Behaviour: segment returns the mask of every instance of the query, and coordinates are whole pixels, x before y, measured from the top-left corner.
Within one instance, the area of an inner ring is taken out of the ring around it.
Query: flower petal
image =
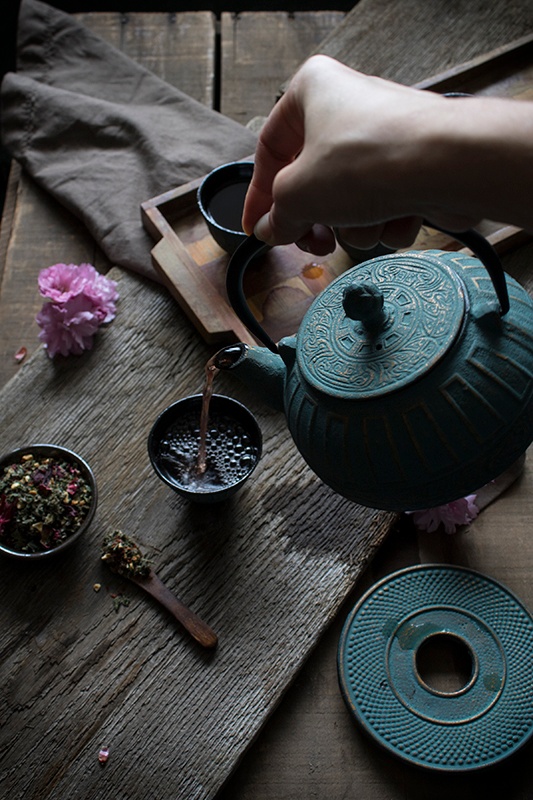
[[[81,354],[83,350],[92,348],[93,338],[100,324],[100,320],[95,312],[94,306],[91,300],[83,295],[77,295],[62,305],[51,303],[45,303],[36,318],[37,322],[42,329],[38,338],[43,342],[48,354],[52,358],[59,354],[65,356],[71,354]]]
[[[79,265],[58,263],[42,270],[39,275],[39,288],[42,295],[49,298],[52,302],[43,306],[36,319],[41,329],[39,336],[51,358],[57,355],[79,354],[93,345],[93,338],[99,326],[112,320],[116,312],[116,302],[119,296],[116,282],[99,273],[91,264],[85,263]]]
[[[415,526],[420,530],[425,530],[429,532],[434,532],[441,524],[445,532],[450,534],[455,532],[458,527],[470,523],[477,517],[479,510],[475,502],[476,498],[476,494],[472,494],[465,497],[434,508],[405,513],[412,515]]]

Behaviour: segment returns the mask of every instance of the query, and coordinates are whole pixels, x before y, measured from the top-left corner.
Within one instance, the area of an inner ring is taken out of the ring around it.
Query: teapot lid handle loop
[[[274,353],[278,354],[278,347],[263,328],[253,314],[247,302],[243,287],[244,272],[251,261],[269,250],[270,246],[251,235],[239,246],[231,257],[227,267],[226,280],[226,288],[229,301],[234,311],[242,322],[258,340]],[[431,222],[424,221],[424,224],[442,232],[469,248],[485,267],[490,277],[500,304],[500,312],[503,317],[509,310],[510,305],[504,271],[499,257],[490,243],[478,232],[472,229],[457,233],[453,233]]]

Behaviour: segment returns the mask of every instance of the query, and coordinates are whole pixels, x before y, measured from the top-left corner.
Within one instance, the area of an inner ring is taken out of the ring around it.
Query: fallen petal
[[[15,353],[14,358],[17,363],[19,363],[23,361],[27,354],[27,348],[23,346]]]

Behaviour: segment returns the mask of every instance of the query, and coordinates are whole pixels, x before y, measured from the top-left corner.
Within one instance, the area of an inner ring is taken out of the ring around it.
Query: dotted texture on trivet
[[[340,639],[338,661],[340,687],[348,707],[367,733],[400,758],[424,767],[444,771],[474,770],[499,762],[524,745],[533,732],[533,618],[515,595],[497,581],[468,569],[435,565],[407,568],[391,575],[374,586],[362,597],[348,617]],[[417,669],[416,653],[421,645],[437,633],[456,636],[466,644],[473,656],[472,677],[460,691],[449,693],[435,690],[423,681]]]

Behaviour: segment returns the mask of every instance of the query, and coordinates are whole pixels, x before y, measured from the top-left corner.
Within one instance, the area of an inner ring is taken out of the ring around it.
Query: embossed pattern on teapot
[[[527,292],[510,276],[489,274],[480,259],[461,253],[432,250],[380,256],[350,269],[335,280],[313,301],[296,336],[283,339],[275,346],[265,335],[266,348],[244,348],[231,367],[278,406],[281,398],[291,433],[301,454],[317,475],[337,492],[363,505],[390,510],[411,510],[444,504],[476,490],[508,468],[525,450],[533,438],[533,304]],[[237,262],[237,272],[242,276],[243,264]],[[231,299],[235,286],[227,288]]]

